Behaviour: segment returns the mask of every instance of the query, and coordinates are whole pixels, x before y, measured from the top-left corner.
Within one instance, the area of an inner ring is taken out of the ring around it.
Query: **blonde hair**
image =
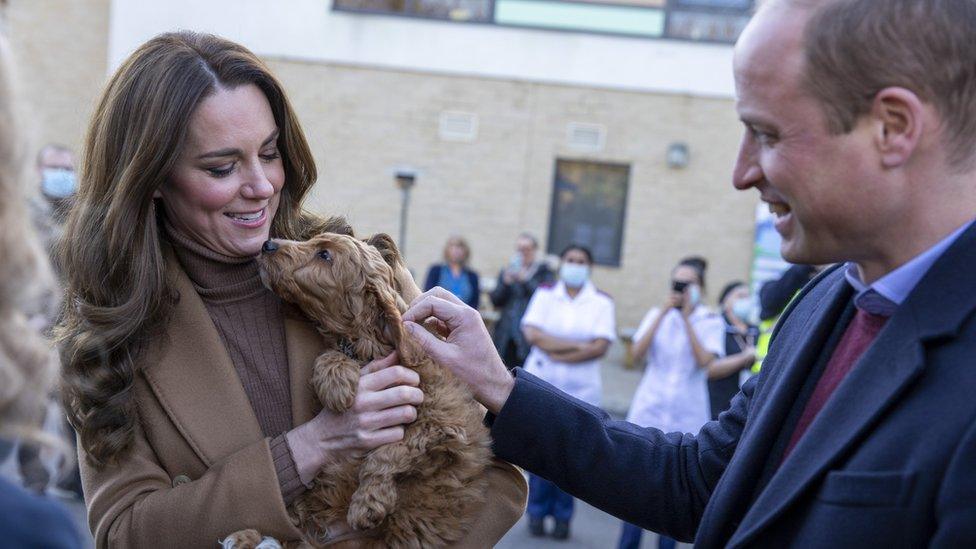
[[[64,369],[64,405],[89,462],[98,467],[116,459],[130,447],[138,412],[132,393],[138,358],[154,331],[163,327],[177,298],[165,272],[160,214],[152,195],[167,180],[186,140],[190,117],[200,103],[219,87],[230,88],[255,84],[267,99],[280,132],[279,143],[285,176],[279,208],[271,226],[271,237],[303,240],[321,232],[352,232],[342,219],[323,220],[304,212],[300,203],[317,178],[312,154],[281,84],[254,54],[239,44],[211,35],[185,31],[158,35],[137,49],[113,75],[96,106],[85,140],[79,190],[69,217],[57,260],[67,280],[64,314],[58,332]]]
[[[470,259],[471,252],[470,247],[466,239],[458,235],[452,235],[447,239],[442,252],[443,259],[445,263],[450,263],[449,254],[450,247],[455,244],[464,250],[464,256],[461,262],[461,266],[467,266]]]
[[[8,44],[0,33],[0,228],[0,351],[0,434],[6,437],[34,440],[44,439],[39,429],[57,368],[56,356],[40,332],[44,322],[37,321],[54,298],[55,285],[46,254],[30,223],[27,206],[29,195],[27,189],[37,190],[25,184],[26,145],[22,140],[15,104],[12,69]]]

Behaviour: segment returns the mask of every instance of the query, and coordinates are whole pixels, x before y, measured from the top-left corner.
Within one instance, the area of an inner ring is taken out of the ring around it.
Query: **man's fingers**
[[[358,399],[357,406],[360,412],[375,411],[382,410],[403,405],[411,405],[415,406],[419,405],[423,402],[424,396],[422,391],[416,387],[408,386],[396,386],[375,392],[371,392],[363,395]]]
[[[396,350],[389,355],[380,359],[375,360],[368,363],[361,369],[361,375],[364,375],[376,372],[384,369],[396,364],[399,360]]]
[[[414,322],[406,321],[403,325],[414,339],[427,354],[436,362],[444,356],[443,346],[448,344],[440,340],[433,334],[424,329],[424,327]]]
[[[450,302],[456,305],[466,306],[463,301],[462,301],[456,296],[447,290],[438,286],[436,286],[431,289],[421,294],[411,302],[410,307],[417,303],[427,296],[434,296]]]
[[[423,295],[403,314],[403,320],[420,323],[431,317],[437,318],[445,323],[448,327],[452,329],[458,325],[463,311],[463,305],[459,305],[455,304],[433,295]]]
[[[451,331],[449,327],[442,321],[436,318],[430,317],[424,323],[424,327],[436,335],[439,335],[444,338],[448,337]]]

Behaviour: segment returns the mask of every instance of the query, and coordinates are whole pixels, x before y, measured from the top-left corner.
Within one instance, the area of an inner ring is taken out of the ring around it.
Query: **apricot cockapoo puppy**
[[[259,261],[265,284],[285,300],[298,306],[317,326],[330,349],[316,359],[311,384],[323,407],[341,414],[354,404],[362,365],[398,350],[401,364],[418,372],[424,397],[416,420],[407,426],[403,441],[383,446],[361,457],[329,464],[317,475],[314,486],[293,504],[292,510],[305,532],[325,532],[328,524],[346,520],[356,530],[374,530],[375,544],[386,547],[441,547],[461,538],[475,505],[484,498],[484,473],[491,457],[489,433],[482,422],[483,411],[464,386],[447,370],[435,364],[406,333],[400,317],[407,307],[400,295],[405,291],[417,293],[391,238],[383,233],[365,241],[341,234],[326,233],[304,242],[268,240]],[[246,537],[238,532],[239,548],[261,540],[259,534],[251,530]]]

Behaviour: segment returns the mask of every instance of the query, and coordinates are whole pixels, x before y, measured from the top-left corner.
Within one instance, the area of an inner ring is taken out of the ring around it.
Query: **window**
[[[334,8],[341,11],[356,11],[376,13],[386,13],[410,15],[426,18],[459,21],[465,21],[488,22],[492,21],[493,0],[335,0],[333,4]]]
[[[417,17],[455,21],[612,34],[654,38],[668,38],[733,43],[749,19],[755,0],[334,0],[334,10],[394,14]]]
[[[587,246],[593,253],[595,264],[614,266],[620,266],[625,211],[630,169],[629,165],[558,159],[556,163],[547,252],[558,255],[568,244],[575,243]]]

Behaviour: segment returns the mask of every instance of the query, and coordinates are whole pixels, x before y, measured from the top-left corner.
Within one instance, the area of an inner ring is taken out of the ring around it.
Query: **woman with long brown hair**
[[[64,320],[59,329],[65,373],[65,405],[80,437],[81,466],[90,521],[98,546],[211,546],[218,539],[245,527],[285,541],[304,536],[331,542],[363,535],[340,523],[316,532],[300,532],[286,511],[328,459],[398,441],[423,397],[415,373],[396,365],[393,357],[365,365],[354,409],[339,415],[320,410],[307,383],[314,360],[323,350],[315,328],[262,285],[254,258],[268,237],[302,239],[323,231],[352,232],[342,219],[323,220],[301,211],[301,201],[316,179],[316,168],[299,124],[279,82],[253,54],[241,46],[210,35],[185,32],[159,35],[134,52],[112,77],[94,113],[85,144],[80,187],[60,253],[68,283]],[[491,485],[480,517],[459,545],[490,546],[520,517],[525,485],[515,468],[498,462],[489,472]]]

